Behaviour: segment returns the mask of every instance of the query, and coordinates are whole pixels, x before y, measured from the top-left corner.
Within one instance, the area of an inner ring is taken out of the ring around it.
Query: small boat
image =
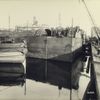
[[[4,36],[0,35],[0,79],[13,79],[18,77],[23,76],[26,74],[26,59],[27,47],[25,41],[17,41],[16,39],[6,35]]]

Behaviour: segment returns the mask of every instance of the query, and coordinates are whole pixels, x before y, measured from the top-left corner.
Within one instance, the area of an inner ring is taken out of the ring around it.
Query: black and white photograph
[[[100,62],[100,0],[0,0],[0,100],[100,100],[100,66],[99,68]]]

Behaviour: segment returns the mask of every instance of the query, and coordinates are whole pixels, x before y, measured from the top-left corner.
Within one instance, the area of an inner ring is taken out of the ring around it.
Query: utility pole
[[[73,17],[72,20],[72,25],[71,25],[73,28]]]
[[[10,32],[10,15],[8,18],[8,26]]]
[[[58,16],[59,26],[61,26],[61,14],[60,12]]]

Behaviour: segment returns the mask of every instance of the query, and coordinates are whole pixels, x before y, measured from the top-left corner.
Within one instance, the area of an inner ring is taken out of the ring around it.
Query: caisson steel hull
[[[53,83],[55,79],[55,84],[58,84],[60,87],[60,84],[65,87],[70,88],[78,89],[78,85],[80,73],[81,65],[79,69],[78,63],[79,65],[79,63],[75,61],[80,58],[82,51],[82,39],[80,38],[62,37],[52,37],[42,36],[40,37],[31,37],[28,42],[30,44],[26,45],[28,46],[27,63],[27,66],[33,69],[31,71],[29,74],[33,75],[33,78],[36,79],[35,75],[36,76],[39,77],[40,81],[45,80],[48,82],[52,83],[53,80]],[[41,73],[41,77],[40,77],[38,73]],[[50,76],[51,74],[55,76],[54,77]],[[62,82],[60,83],[59,79],[60,80],[64,81]],[[61,83],[62,83],[64,84],[62,85]],[[66,77],[66,82],[65,80]],[[36,72],[37,71],[39,72]],[[62,73],[63,72],[65,73]],[[62,77],[64,78],[61,78]]]
[[[37,80],[43,81],[52,83],[56,84],[57,83],[60,87],[60,85],[69,88],[71,88],[71,86],[76,89],[78,88],[78,84],[80,73],[81,65],[79,69],[78,63],[79,64],[78,62],[77,62],[80,57],[82,54],[82,39],[81,34],[78,27],[73,28],[75,27],[67,28],[65,29],[60,27],[56,29],[46,29],[41,27],[41,28],[36,29],[32,35],[23,36],[21,36],[27,40],[27,46],[28,50],[27,57],[27,73],[30,79],[31,78]],[[64,82],[64,84],[62,85],[60,84]],[[52,77],[53,74],[54,77]],[[73,83],[73,85],[70,84]],[[60,81],[62,80],[63,82]],[[56,79],[57,77],[57,81]],[[52,75],[51,74],[52,72]]]
[[[62,38],[52,37],[51,37],[42,36],[40,37],[31,37],[29,41],[27,42],[29,43],[28,46],[28,55],[26,56],[30,57],[42,59],[59,61],[66,62],[71,62],[76,59],[77,56],[80,55],[82,47],[82,39],[80,38],[63,37]]]

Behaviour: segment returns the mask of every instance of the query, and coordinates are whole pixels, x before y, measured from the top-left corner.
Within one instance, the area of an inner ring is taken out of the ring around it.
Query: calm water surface
[[[44,78],[45,73],[44,73],[45,68],[36,66],[35,67],[29,66],[27,68],[27,72],[26,87],[25,84],[23,86],[19,85],[13,86],[14,85],[10,86],[9,87],[9,83],[8,86],[6,86],[0,85],[0,100],[70,100],[70,90],[69,90],[67,85],[65,88],[66,80],[66,75],[68,74],[65,74],[66,70],[59,67],[59,65],[57,68],[57,66],[51,69],[49,67],[49,71],[47,80],[45,82],[45,76]],[[79,89],[77,90],[73,89],[72,92],[72,100],[81,100],[85,91],[86,88],[90,80],[91,79],[83,75],[81,75],[79,79]],[[62,88],[61,90],[58,89],[59,85],[63,87]],[[26,96],[25,93],[25,88],[26,90]],[[80,67],[80,62],[79,65]],[[52,69],[52,73],[51,71]]]

